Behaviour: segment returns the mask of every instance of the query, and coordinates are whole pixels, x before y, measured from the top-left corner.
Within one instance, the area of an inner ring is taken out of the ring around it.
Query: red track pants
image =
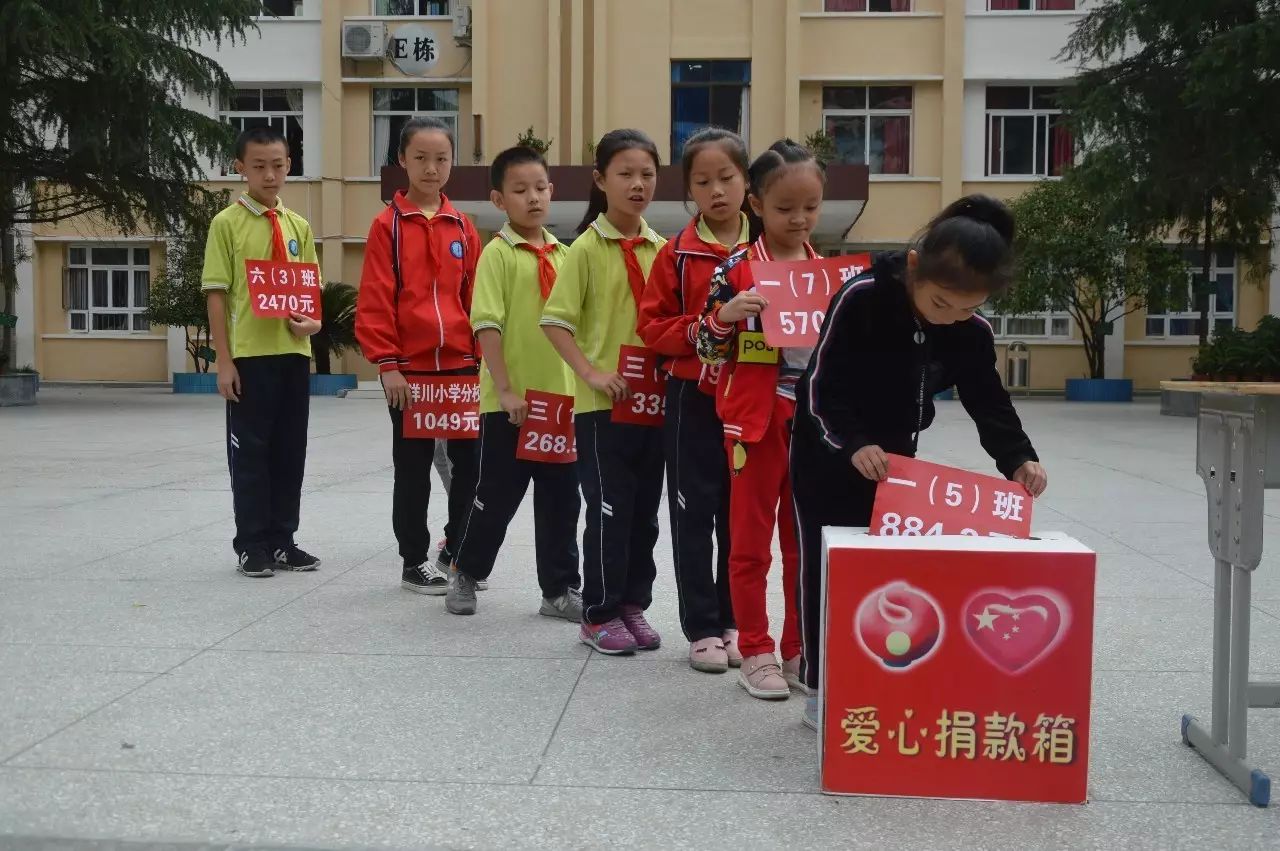
[[[766,433],[760,442],[743,446],[747,461],[732,475],[730,498],[730,587],[733,609],[739,632],[739,647],[745,657],[775,652],[775,644],[770,635],[766,601],[767,576],[772,563],[772,545],[775,523],[778,528],[783,561],[783,585],[785,613],[781,642],[783,660],[797,656],[801,651],[796,600],[799,560],[788,466],[790,434],[788,424],[794,414],[795,402],[775,395],[774,409]],[[735,441],[729,440],[726,444],[731,470],[735,469]]]

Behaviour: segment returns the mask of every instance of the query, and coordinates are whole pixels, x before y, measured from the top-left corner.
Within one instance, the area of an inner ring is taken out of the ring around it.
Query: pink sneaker
[[[784,660],[782,667],[782,674],[790,689],[805,695],[809,695],[810,691],[804,682],[800,674],[801,662],[801,657],[798,653],[797,655],[789,659]]]
[[[782,674],[776,658],[772,653],[768,653],[744,658],[739,677],[739,684],[753,697],[768,700],[784,700],[790,696],[790,689]]]
[[[739,649],[738,642],[738,638],[739,634],[737,629],[728,629],[723,634],[722,639],[728,658],[728,666],[736,668],[741,667],[743,661],[743,657]]]
[[[580,641],[605,655],[625,655],[633,653],[637,648],[637,641],[620,618],[615,618],[603,624],[582,623],[580,629]]]
[[[692,668],[699,671],[711,673],[722,673],[727,671],[729,666],[727,653],[723,641],[719,638],[713,636],[696,641],[691,644],[689,652],[689,663]]]
[[[644,650],[653,650],[658,648],[661,643],[660,635],[647,621],[641,608],[633,605],[622,605],[621,610],[621,619],[635,640],[637,649]]]

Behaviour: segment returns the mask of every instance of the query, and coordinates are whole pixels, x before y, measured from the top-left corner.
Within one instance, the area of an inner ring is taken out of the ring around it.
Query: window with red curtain
[[[987,174],[995,176],[1061,176],[1073,164],[1075,152],[1073,136],[1059,106],[1060,86],[988,86],[986,92]]]
[[[910,86],[830,86],[823,89],[823,127],[835,142],[838,162],[850,164],[866,164],[872,174],[911,174],[911,130],[913,91]]]
[[[992,11],[1003,11],[1024,10],[1029,8],[1029,0],[989,0],[988,9]]]
[[[824,12],[910,12],[912,8],[912,0],[824,0]]]
[[[1036,0],[1036,9],[1047,11],[1075,11],[1077,4],[1077,0]]]
[[[1077,0],[988,0],[988,10],[993,11],[1074,11],[1077,6]]]

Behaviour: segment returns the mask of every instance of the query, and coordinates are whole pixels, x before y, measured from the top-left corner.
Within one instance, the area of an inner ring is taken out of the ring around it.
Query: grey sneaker
[[[476,581],[465,573],[455,570],[450,575],[445,601],[447,611],[454,614],[463,615],[471,615],[477,612]]]
[[[561,618],[576,623],[582,622],[583,606],[580,590],[571,588],[565,593],[554,599],[542,598],[539,613],[544,616]]]

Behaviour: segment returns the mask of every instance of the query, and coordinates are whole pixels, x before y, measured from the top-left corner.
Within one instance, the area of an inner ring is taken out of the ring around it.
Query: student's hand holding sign
[[[750,316],[758,316],[764,308],[768,306],[768,300],[754,291],[741,291],[721,307],[717,313],[716,320],[725,325],[732,325]]]
[[[1027,461],[1013,473],[1013,481],[1022,484],[1033,497],[1040,497],[1047,488],[1047,473],[1045,469],[1039,462]]]
[[[302,338],[311,336],[315,334],[321,329],[322,325],[320,320],[295,311],[291,313],[289,321],[289,327],[291,332],[295,337]]]
[[[851,457],[851,462],[857,471],[865,478],[872,481],[883,481],[888,476],[888,457],[882,448],[877,445],[869,445],[861,448]]]
[[[630,396],[630,391],[626,382],[617,372],[606,373],[599,370],[593,370],[583,377],[588,384],[596,391],[606,394],[610,400],[615,402],[623,400]]]

